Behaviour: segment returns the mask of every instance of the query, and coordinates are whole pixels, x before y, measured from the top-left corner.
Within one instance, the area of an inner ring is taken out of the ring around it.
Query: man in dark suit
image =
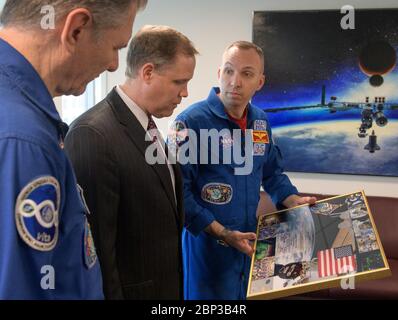
[[[181,231],[183,224],[183,209],[182,180],[179,168],[167,155],[168,151],[152,117],[169,117],[183,98],[188,96],[187,85],[194,74],[196,49],[188,38],[172,28],[161,26],[146,26],[138,32],[130,44],[127,61],[126,81],[123,85],[115,87],[103,101],[81,116],[73,123],[65,141],[65,147],[75,168],[78,183],[82,186],[90,213],[89,218],[102,272],[106,299],[182,299]],[[145,155],[154,143],[159,157],[165,161],[149,165]]]

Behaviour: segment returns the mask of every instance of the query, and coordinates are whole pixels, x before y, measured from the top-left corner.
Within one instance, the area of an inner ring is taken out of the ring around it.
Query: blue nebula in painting
[[[327,97],[329,96],[344,97],[347,87],[363,84],[364,82],[368,81],[368,77],[358,70],[353,70],[349,67],[345,68],[336,75],[337,72],[331,71],[336,76],[332,78],[306,84],[294,85],[274,85],[266,83],[263,90],[256,94],[253,100],[253,103],[260,106],[265,109],[267,108],[296,106],[315,105],[320,104],[322,92],[322,85],[326,85],[326,91]]]

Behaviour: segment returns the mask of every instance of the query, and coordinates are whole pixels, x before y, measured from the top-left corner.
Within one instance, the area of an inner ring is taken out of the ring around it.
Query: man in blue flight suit
[[[283,172],[281,153],[277,146],[272,142],[271,130],[266,114],[249,102],[256,91],[260,90],[264,83],[264,57],[261,48],[249,42],[239,41],[232,44],[224,53],[222,65],[218,73],[220,88],[213,88],[208,98],[191,106],[177,117],[173,128],[176,135],[169,140],[178,144],[178,155],[184,177],[184,197],[186,212],[186,228],[183,233],[184,285],[186,299],[245,299],[252,252],[252,242],[256,237],[255,233],[257,221],[256,212],[260,196],[260,185],[271,195],[273,203],[289,207],[317,201],[312,197],[299,197],[297,190]],[[220,132],[217,142],[217,149],[203,146],[208,143],[210,135],[198,142],[194,142],[204,129]],[[236,159],[235,154],[244,155],[245,167]],[[218,165],[208,158],[213,157],[218,150]],[[181,161],[182,157],[190,155],[190,161]],[[192,150],[196,151],[194,157],[190,154]],[[235,155],[227,157],[228,151]],[[241,134],[245,135],[243,139],[239,139]],[[201,159],[195,162],[191,159]]]
[[[0,20],[4,28],[0,32],[0,234],[0,299],[103,299],[101,272],[86,215],[89,211],[85,204],[82,191],[78,188],[72,167],[63,150],[63,139],[68,127],[62,123],[53,101],[53,97],[68,94],[78,95],[84,92],[87,83],[106,70],[115,71],[118,65],[118,49],[127,45],[132,32],[132,27],[137,11],[145,5],[146,1],[70,1],[18,1],[10,0],[5,3]],[[57,13],[56,17],[47,16],[43,23],[41,14],[43,6],[54,5],[53,12]],[[54,17],[54,27],[47,28],[45,22]]]

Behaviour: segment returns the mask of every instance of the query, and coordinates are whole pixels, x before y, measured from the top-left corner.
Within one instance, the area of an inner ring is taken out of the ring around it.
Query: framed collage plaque
[[[363,191],[317,201],[313,206],[305,205],[260,216],[258,222],[257,235],[252,262],[247,295],[247,299],[273,299],[333,287],[338,287],[345,283],[382,278],[391,275],[390,269],[364,193]]]

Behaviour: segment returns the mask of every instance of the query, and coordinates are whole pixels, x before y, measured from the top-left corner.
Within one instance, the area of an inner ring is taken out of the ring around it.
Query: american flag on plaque
[[[357,270],[357,264],[355,256],[351,245],[344,246],[320,251],[317,253],[318,261],[318,273],[319,277],[326,277],[335,275],[339,275],[352,272]]]

